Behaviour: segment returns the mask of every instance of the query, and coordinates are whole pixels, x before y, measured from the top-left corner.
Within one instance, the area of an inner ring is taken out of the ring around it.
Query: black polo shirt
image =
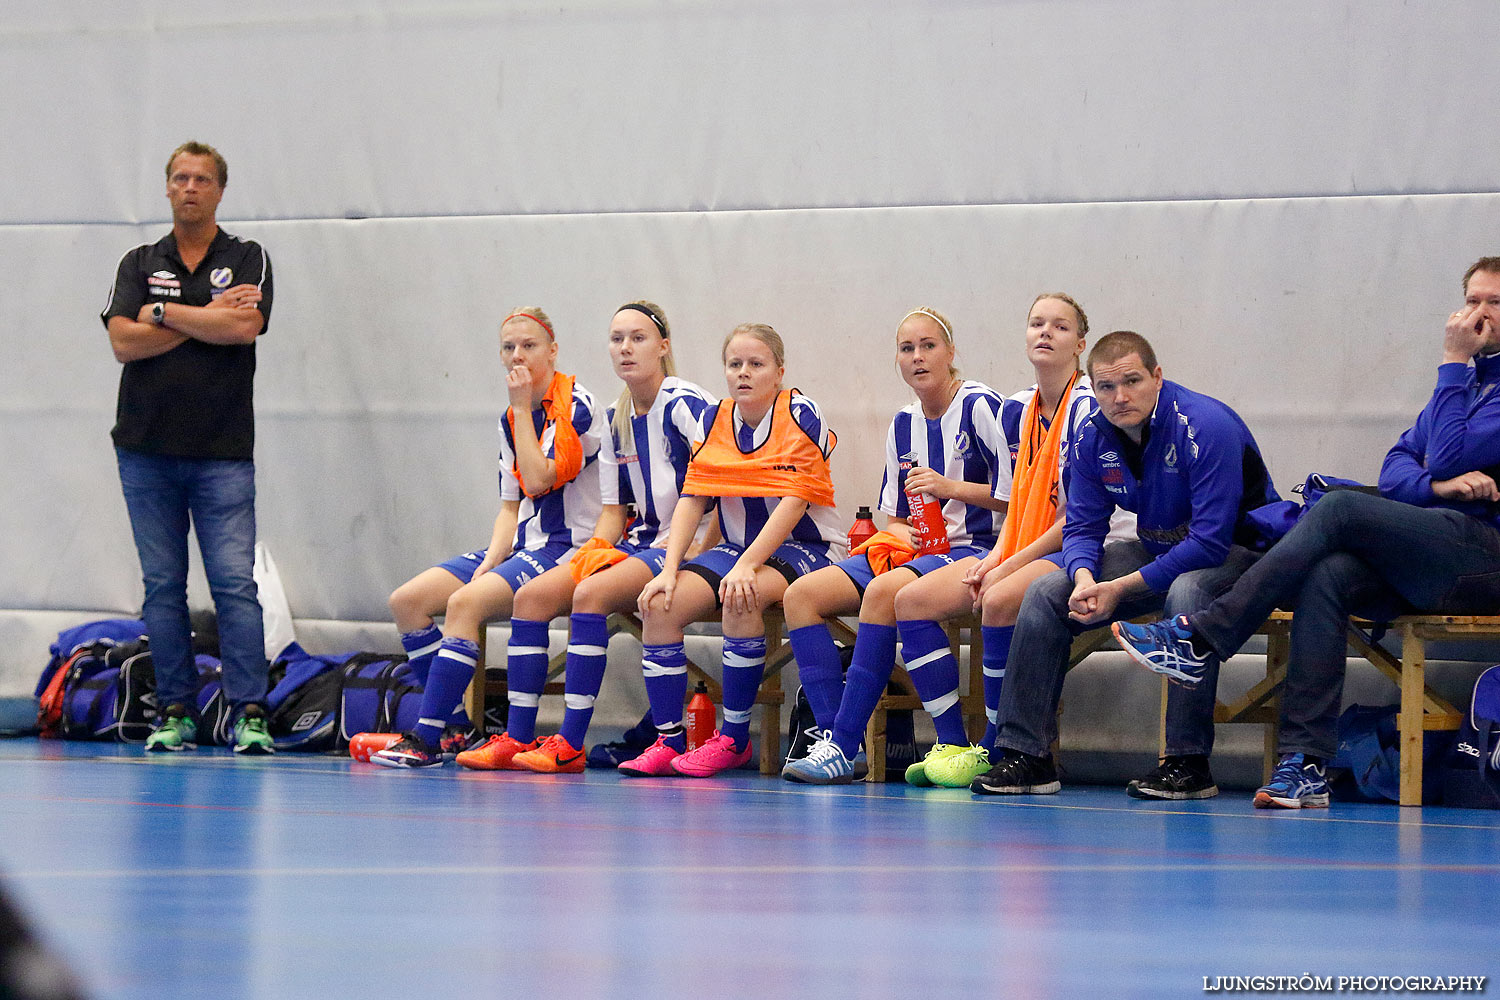
[[[217,345],[192,339],[156,357],[127,362],[122,366],[113,439],[117,446],[135,451],[192,458],[252,459],[254,439],[253,380],[256,366],[255,345]],[[158,302],[205,306],[230,286],[256,284],[261,291],[262,334],[268,329],[273,295],[272,268],[268,257],[258,243],[235,237],[219,229],[198,269],[190,271],[179,256],[175,235],[170,233],[154,244],[142,245],[126,253],[120,262],[109,303],[100,316],[106,326],[114,315],[135,319],[144,303]]]

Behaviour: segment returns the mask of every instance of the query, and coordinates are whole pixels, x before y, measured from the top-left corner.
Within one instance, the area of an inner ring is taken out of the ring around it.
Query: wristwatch
[[[164,322],[164,303],[158,302],[153,304],[150,313],[151,320],[154,325],[161,326]]]

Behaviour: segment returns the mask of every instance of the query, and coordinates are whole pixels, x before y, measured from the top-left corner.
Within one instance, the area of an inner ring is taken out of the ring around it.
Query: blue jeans
[[[1057,735],[1056,716],[1073,637],[1108,624],[1083,625],[1068,618],[1068,602],[1075,585],[1066,572],[1060,569],[1037,579],[1028,587],[1019,611],[998,706],[997,745],[1035,756],[1047,756]],[[1257,554],[1235,545],[1222,565],[1181,574],[1172,583],[1166,595],[1149,593],[1121,602],[1112,619],[1124,619],[1164,610],[1169,617],[1203,608],[1225,591],[1255,562]],[[1170,684],[1165,725],[1167,755],[1210,754],[1214,738],[1213,714],[1219,663],[1213,658],[1202,682],[1192,687]],[[1138,541],[1109,543],[1104,547],[1098,579],[1102,581],[1126,577],[1153,559]]]
[[[1280,751],[1331,758],[1337,749],[1336,728],[1347,656],[1346,627],[1350,613],[1382,621],[1408,611],[1459,614],[1493,614],[1500,609],[1500,530],[1476,518],[1445,508],[1421,508],[1381,497],[1349,491],[1328,492],[1232,589],[1189,619],[1192,626],[1221,655],[1232,655],[1276,607],[1294,610],[1288,672],[1282,693]]]
[[[264,704],[268,686],[262,614],[253,573],[255,534],[254,462],[247,460],[190,459],[149,454],[116,448],[119,473],[142,570],[145,593],[142,614],[150,640],[159,706],[182,703],[192,715],[198,676],[192,650],[187,593],[189,561],[187,539],[190,521],[195,531],[218,618],[224,695],[236,716],[247,703]]]

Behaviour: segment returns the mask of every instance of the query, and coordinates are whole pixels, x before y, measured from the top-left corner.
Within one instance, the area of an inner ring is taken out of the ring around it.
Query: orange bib
[[[705,441],[695,447],[682,489],[682,495],[717,497],[795,497],[817,506],[834,507],[834,490],[828,462],[815,441],[798,425],[791,411],[791,400],[797,389],[779,391],[772,409],[770,433],[765,443],[748,454],[740,450],[734,431],[734,402],[722,401]],[[838,440],[830,430],[830,454]]]
[[[1020,423],[1021,440],[1016,462],[1011,499],[1003,526],[999,547],[1002,558],[1007,558],[1037,539],[1051,527],[1057,516],[1061,445],[1064,425],[1068,419],[1071,394],[1079,376],[1076,371],[1063,394],[1049,426],[1043,431],[1039,409],[1040,391],[1035,392],[1026,405]]]
[[[572,422],[574,377],[556,371],[542,402],[544,419],[541,436],[549,423],[554,426],[553,455],[556,472],[556,481],[552,489],[559,489],[575,478],[583,468],[584,460],[581,440]],[[525,496],[534,498],[539,495],[527,487],[516,464],[512,469]],[[512,441],[516,441],[514,407],[507,409],[506,418],[510,428]]]

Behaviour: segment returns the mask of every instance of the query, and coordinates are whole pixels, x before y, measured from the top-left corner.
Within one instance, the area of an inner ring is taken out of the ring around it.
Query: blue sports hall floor
[[[1181,805],[1132,801],[1117,788],[1067,787],[1056,796],[995,799],[898,785],[807,788],[744,772],[723,780],[624,779],[605,771],[576,776],[466,773],[452,767],[396,772],[322,755],[237,759],[225,749],[146,757],[139,748],[20,739],[0,742],[0,879],[40,933],[98,998],[531,997],[555,999],[700,997],[1174,997],[1218,992],[1219,977],[1500,976],[1500,812],[1349,804],[1303,813],[1253,811],[1244,792]]]

